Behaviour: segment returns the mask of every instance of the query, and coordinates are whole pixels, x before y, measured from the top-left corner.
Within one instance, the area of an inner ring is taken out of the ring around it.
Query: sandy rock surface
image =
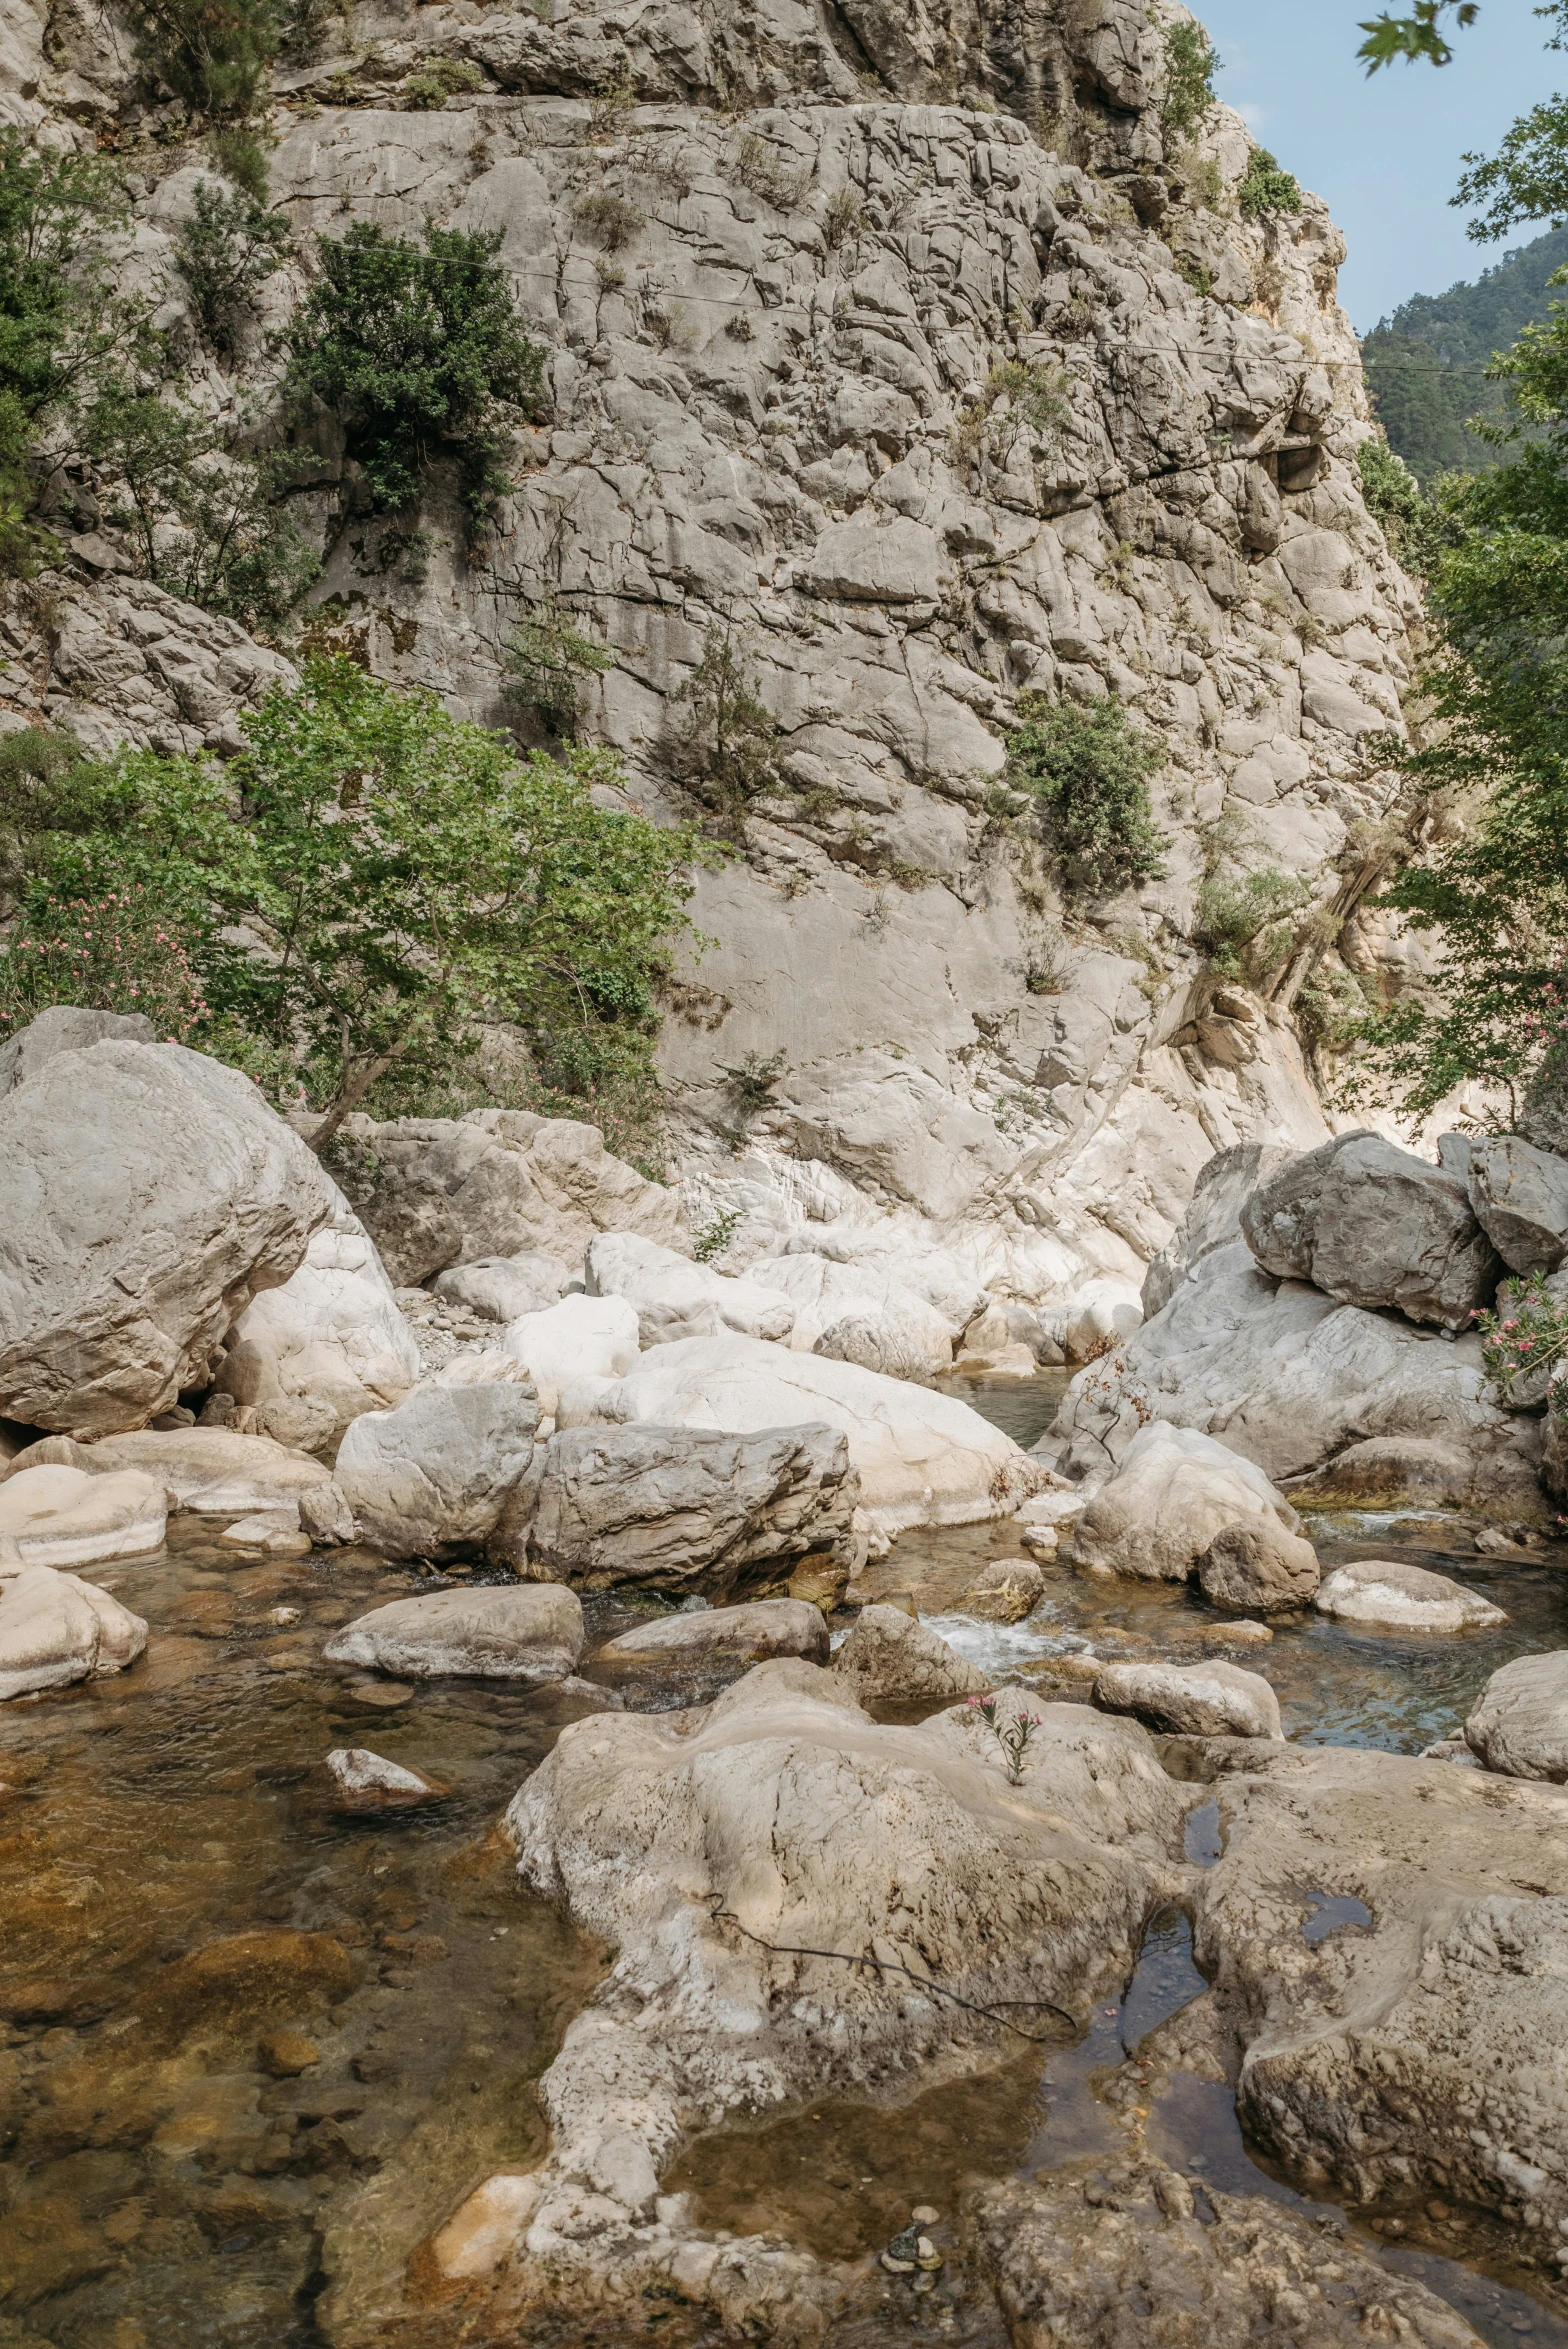
[[[488,1677],[536,1685],[565,1678],[579,1661],[583,1638],[581,1606],[574,1594],[557,1585],[536,1584],[445,1591],[393,1601],[354,1620],[327,1642],[326,1659],[413,1678]]]
[[[1338,1567],[1325,1577],[1314,1602],[1320,1612],[1354,1624],[1419,1631],[1447,1632],[1496,1627],[1508,1621],[1505,1611],[1452,1579],[1402,1561],[1364,1560]]]

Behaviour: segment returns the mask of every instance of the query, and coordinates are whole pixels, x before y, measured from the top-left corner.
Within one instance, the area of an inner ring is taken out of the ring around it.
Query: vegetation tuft
[[[1121,704],[1107,697],[1085,709],[1030,693],[1019,697],[1017,726],[1006,736],[1008,784],[1035,804],[1043,831],[1054,847],[1071,885],[1093,896],[1140,886],[1163,871],[1164,841],[1154,822],[1148,785],[1162,762],[1158,743],[1132,727]]]

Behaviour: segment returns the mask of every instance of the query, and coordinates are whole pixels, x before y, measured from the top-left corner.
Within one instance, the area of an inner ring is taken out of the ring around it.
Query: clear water
[[[430,1583],[355,1552],[249,1565],[183,1520],[165,1553],[93,1572],[153,1625],[150,1653],[129,1675],[0,1708],[0,2349],[344,2349],[381,2336],[379,2310],[401,2304],[408,2264],[474,2178],[543,2154],[533,2084],[600,1979],[605,1955],[519,1886],[496,1822],[517,1786],[589,1701],[480,1683],[398,1684],[335,1672],[320,1661],[325,1636],[354,1613]],[[1224,2087],[1142,2063],[1139,2042],[1198,1989],[1183,1920],[1159,1921],[1124,1996],[1074,2046],[1028,2047],[992,2076],[933,2089],[900,2112],[830,2105],[693,2143],[670,2180],[737,2228],[778,2231],[839,2257],[882,2246],[922,2201],[951,2214],[964,2176],[1029,2171],[1145,2130],[1152,2148],[1221,2184],[1289,2198],[1290,2186],[1251,2158]],[[1230,1651],[1275,1682],[1291,1736],[1412,1751],[1455,1726],[1484,1677],[1509,1654],[1568,1643],[1563,1550],[1541,1550],[1525,1565],[1475,1557],[1451,1520],[1319,1523],[1325,1559],[1391,1551],[1460,1576],[1510,1611],[1507,1630],[1477,1638],[1389,1641],[1314,1620],[1278,1623],[1267,1647]],[[1187,1592],[1049,1577],[1044,1602],[1022,1626],[982,1626],[955,1611],[977,1565],[1016,1551],[1016,1529],[997,1524],[907,1537],[866,1576],[866,1595],[906,1587],[958,1647],[1064,1695],[1075,1655],[1208,1653],[1224,1622]],[[1447,2222],[1383,2254],[1423,2274],[1493,2343],[1529,2340],[1568,2349],[1568,2332],[1489,2239]],[[329,1746],[360,1744],[433,1775],[450,1790],[436,1806],[392,1817],[346,1820],[330,1807],[319,1765]],[[964,1383],[958,1391],[1026,1441],[1050,1419],[1063,1377]],[[734,1667],[628,1685],[631,1704],[664,1707],[709,1696]],[[953,2300],[942,2337],[988,2349],[1001,2342],[994,2310]],[[590,1648],[650,1610],[648,1600],[608,1595],[588,1602]],[[1188,1856],[1217,1857],[1217,1809],[1189,1814]],[[306,2034],[317,2050],[309,2070],[279,2069],[278,2030]],[[448,2349],[433,2309],[407,2335],[421,2349]],[[881,2320],[832,2349],[884,2349]],[[1318,1903],[1308,1927],[1359,1929]]]

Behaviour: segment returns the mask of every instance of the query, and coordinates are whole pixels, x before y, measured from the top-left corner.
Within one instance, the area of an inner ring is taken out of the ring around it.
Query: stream
[[[0,2349],[351,2349],[384,2337],[374,2312],[399,2301],[411,2252],[491,2169],[536,2165],[545,2145],[532,2087],[603,1971],[605,1952],[519,1886],[496,1823],[517,1786],[591,1700],[476,1681],[408,1685],[334,1670],[319,1655],[329,1631],[372,1604],[449,1580],[347,1551],[251,1563],[185,1517],[162,1552],[89,1571],[150,1621],[149,1654],[128,1673],[0,1708]],[[1345,2225],[1249,2151],[1223,2085],[1139,2061],[1146,2035],[1202,1991],[1184,1917],[1155,1918],[1130,1984],[1074,2045],[1027,2046],[998,2073],[929,2091],[898,2110],[826,2104],[694,2140],[666,2179],[710,2225],[780,2233],[834,2259],[881,2249],[920,2203],[942,2212],[941,2247],[966,2174],[1030,2173],[1085,2153],[1114,2160],[1134,2111],[1153,2151],[1218,2189],[1265,2194]],[[1230,1651],[1275,1684],[1288,1737],[1412,1753],[1455,1726],[1484,1677],[1513,1654],[1568,1645],[1568,1549],[1552,1543],[1520,1562],[1477,1556],[1457,1521],[1409,1517],[1316,1519],[1311,1530],[1325,1564],[1384,1550],[1463,1580],[1508,1610],[1505,1629],[1447,1639],[1378,1637],[1317,1618],[1278,1624],[1268,1645]],[[1194,1591],[1048,1574],[1045,1599],[1020,1626],[982,1625],[955,1607],[978,1565],[1017,1552],[1014,1530],[997,1524],[907,1535],[862,1578],[863,1596],[915,1589],[924,1619],[993,1673],[1015,1672],[1057,1697],[1063,1657],[1200,1653],[1219,1620]],[[1506,2243],[1439,2204],[1360,2240],[1452,2302],[1489,2344],[1568,2349],[1568,2301]],[[363,1746],[441,1781],[445,1799],[405,1815],[343,1817],[320,1766],[330,1746]],[[957,2279],[843,2347],[919,2334],[1002,2349],[1001,2320]],[[964,1383],[954,1389],[1027,1444],[1051,1416],[1065,1376]],[[622,1594],[587,1601],[587,1652],[658,1605]],[[1212,1804],[1189,1817],[1189,1858],[1216,1857]],[[690,1702],[690,1681],[633,1695],[634,1703]],[[423,2321],[409,2341],[445,2343]]]

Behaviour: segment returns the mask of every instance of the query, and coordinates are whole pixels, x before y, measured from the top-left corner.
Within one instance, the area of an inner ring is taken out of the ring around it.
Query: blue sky
[[[1218,94],[1245,114],[1255,134],[1297,177],[1326,198],[1350,245],[1340,293],[1358,331],[1365,332],[1410,293],[1438,293],[1458,279],[1475,277],[1508,247],[1475,245],[1465,235],[1465,214],[1449,208],[1465,150],[1491,151],[1514,117],[1554,90],[1568,89],[1568,53],[1548,52],[1531,0],[1484,0],[1478,25],[1455,37],[1456,59],[1448,68],[1398,64],[1369,81],[1355,60],[1360,20],[1376,14],[1382,0],[1192,0],[1223,58]],[[1540,232],[1543,224],[1521,233],[1519,243]]]

